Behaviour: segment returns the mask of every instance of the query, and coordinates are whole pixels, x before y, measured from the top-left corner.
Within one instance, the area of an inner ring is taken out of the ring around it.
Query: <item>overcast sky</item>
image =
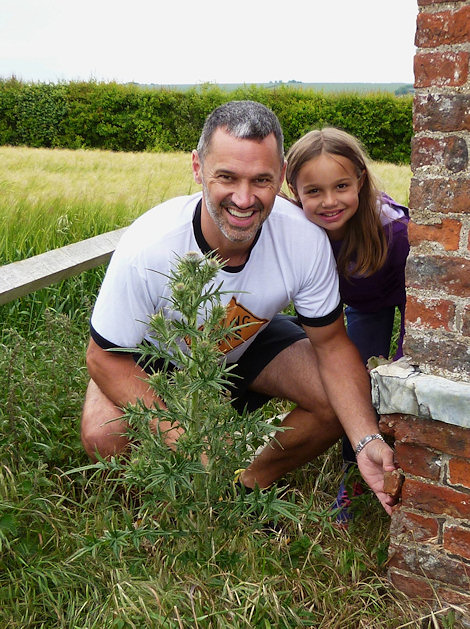
[[[416,0],[286,0],[235,0],[231,2],[215,0],[0,0],[0,77],[15,76],[26,81],[53,81],[88,80],[166,84],[196,83],[263,83],[271,81],[334,82],[413,83],[414,39],[418,9]]]

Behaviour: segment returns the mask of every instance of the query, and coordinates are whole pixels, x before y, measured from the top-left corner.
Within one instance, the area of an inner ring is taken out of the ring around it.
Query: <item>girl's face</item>
[[[353,164],[348,158],[337,155],[331,155],[324,153],[306,162],[300,169],[296,183],[297,191],[291,190],[301,203],[306,216],[310,221],[327,230],[330,240],[338,240],[343,238],[346,230],[346,224],[356,213],[359,203],[359,194],[365,175],[358,176]]]

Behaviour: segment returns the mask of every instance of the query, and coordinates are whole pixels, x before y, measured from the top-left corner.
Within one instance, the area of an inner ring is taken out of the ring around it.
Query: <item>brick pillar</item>
[[[407,268],[407,296],[405,352],[424,372],[470,382],[470,184],[469,161],[470,133],[470,88],[469,71],[470,49],[470,0],[418,0],[419,9],[415,42],[417,47],[414,64],[416,90],[413,117],[414,133],[411,162],[413,174],[410,193],[411,224],[410,231],[411,250]]]
[[[380,430],[394,441],[396,461],[403,481],[400,499],[391,517],[389,576],[395,586],[410,596],[429,601],[433,608],[440,609],[443,604],[460,604],[462,626],[470,627],[470,185],[469,159],[470,139],[470,0],[418,0],[415,62],[415,96],[413,114],[412,167],[413,175],[410,192],[411,221],[409,230],[411,249],[407,267],[407,295],[405,352],[410,358],[411,365],[404,360],[379,367],[371,372],[373,400],[380,417]]]

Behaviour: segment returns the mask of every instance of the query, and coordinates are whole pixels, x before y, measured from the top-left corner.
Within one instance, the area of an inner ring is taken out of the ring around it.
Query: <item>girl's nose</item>
[[[326,208],[329,207],[333,207],[335,206],[337,202],[335,194],[332,192],[326,192],[323,198],[322,203],[322,207]]]

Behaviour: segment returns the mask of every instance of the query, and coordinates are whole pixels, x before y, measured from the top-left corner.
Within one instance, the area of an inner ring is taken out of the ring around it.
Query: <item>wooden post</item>
[[[127,228],[121,228],[57,249],[20,261],[0,267],[0,305],[7,303],[34,291],[103,264],[109,260],[121,236]]]

